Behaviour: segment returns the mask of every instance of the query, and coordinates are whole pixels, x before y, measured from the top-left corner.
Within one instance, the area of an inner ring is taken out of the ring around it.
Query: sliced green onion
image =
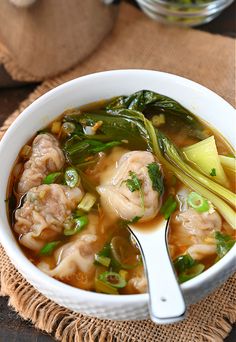
[[[127,283],[124,278],[121,277],[118,273],[114,272],[111,272],[107,271],[105,272],[100,274],[98,278],[104,283],[116,288],[123,288],[125,287]]]
[[[45,178],[44,178],[42,183],[45,184],[51,184],[56,183],[61,177],[62,179],[62,172],[55,172],[53,173],[48,174]]]
[[[50,256],[54,250],[58,245],[61,242],[59,241],[53,241],[51,242],[50,242],[46,244],[42,248],[39,253],[41,255]]]
[[[188,196],[187,201],[189,205],[190,206],[194,209],[199,212],[204,212],[208,211],[210,207],[208,201],[200,195],[199,194],[195,192],[191,192]]]
[[[75,131],[76,127],[74,123],[70,122],[64,122],[62,125],[62,129],[65,134],[69,135]]]
[[[80,177],[76,170],[74,168],[70,167],[66,169],[65,174],[65,181],[66,183],[69,187],[74,188],[74,187],[79,185],[80,181]]]
[[[180,283],[182,283],[189,280],[193,278],[204,271],[205,267],[204,265],[199,263],[195,260],[188,254],[187,254],[179,256],[177,259],[174,260],[174,266],[178,274],[178,278]]]
[[[98,254],[95,254],[95,261],[100,264],[106,267],[110,267],[109,266],[111,262],[111,259],[108,257],[102,256]]]
[[[174,197],[173,195],[169,195],[167,199],[163,205],[160,210],[161,213],[164,217],[167,220],[176,209],[177,207],[177,202]]]
[[[179,274],[178,278],[180,283],[186,282],[187,281],[195,277],[200,274],[204,271],[205,267],[204,265],[199,263],[200,264],[197,264],[191,268],[182,273]]]
[[[119,293],[117,289],[117,288],[114,287],[98,279],[95,279],[95,288],[96,292],[109,294],[118,295]]]
[[[89,212],[91,210],[97,199],[98,198],[94,195],[90,193],[86,193],[82,199],[78,206],[78,209],[82,210],[86,212]]]
[[[124,237],[118,236],[114,236],[116,237],[113,237],[110,244],[110,248],[111,254],[113,258],[113,262],[117,267],[118,268],[127,269],[125,270],[132,269],[133,269],[139,265],[139,262],[134,263],[136,264],[131,265],[127,263],[128,260],[130,256],[130,249],[132,246]],[[133,255],[136,257],[136,254]]]
[[[106,243],[102,249],[102,250],[97,253],[99,256],[109,257],[110,255],[111,247],[110,249],[110,244],[108,243]]]
[[[65,229],[64,230],[64,234],[65,236],[69,236],[73,235],[82,231],[88,223],[89,222],[88,217],[84,215],[84,216],[79,217],[75,218],[69,222],[67,226],[64,224]],[[73,228],[70,227],[73,226]],[[71,221],[71,225],[70,223]]]
[[[128,275],[128,271],[120,269],[122,270],[119,271],[119,275],[124,279],[127,281]]]

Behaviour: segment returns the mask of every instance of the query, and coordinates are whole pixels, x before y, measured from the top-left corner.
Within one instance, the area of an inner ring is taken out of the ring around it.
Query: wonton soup
[[[82,108],[68,109],[46,128],[38,132],[21,150],[10,177],[8,189],[7,202],[12,229],[22,249],[29,260],[45,273],[63,282],[82,289],[109,294],[127,294],[146,293],[147,284],[140,252],[128,229],[128,223],[138,222],[145,230],[145,223],[154,220],[170,219],[169,238],[169,250],[180,284],[195,277],[221,259],[235,244],[235,158],[232,148],[222,136],[174,100],[151,91],[143,90],[128,96],[122,96],[86,105]]]

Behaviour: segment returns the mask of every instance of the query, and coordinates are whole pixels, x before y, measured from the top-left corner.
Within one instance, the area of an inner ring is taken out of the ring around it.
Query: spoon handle
[[[166,227],[168,223],[164,220],[163,226],[150,232],[140,232],[136,229],[132,229],[133,233],[141,243],[140,247],[143,253],[146,275],[148,280],[149,292],[149,308],[152,321],[161,324],[173,323],[183,319],[186,309],[184,299],[179,285],[169,256],[167,244],[167,231]]]

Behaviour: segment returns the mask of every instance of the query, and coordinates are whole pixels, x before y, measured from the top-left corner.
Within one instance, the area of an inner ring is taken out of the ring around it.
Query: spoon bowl
[[[168,234],[169,220],[155,221],[155,220],[146,224],[144,229],[141,224],[128,224],[131,232],[135,238],[143,256],[145,271],[148,282],[149,294],[149,310],[152,321],[158,324],[167,324],[176,322],[184,319],[186,308],[185,302],[173,267],[171,261],[168,250],[167,237]]]

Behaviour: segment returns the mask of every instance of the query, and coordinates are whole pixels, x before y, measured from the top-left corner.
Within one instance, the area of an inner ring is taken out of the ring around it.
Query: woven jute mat
[[[0,137],[25,107],[42,94],[61,83],[79,76],[101,70],[124,68],[142,68],[160,70],[174,73],[198,81],[216,92],[234,105],[235,75],[234,76],[235,60],[234,47],[235,41],[232,39],[191,30],[185,30],[168,27],[152,22],[141,13],[128,5],[122,5],[118,22],[113,32],[103,43],[97,52],[77,67],[59,77],[46,81],[36,89],[6,121],[0,131]],[[144,321],[117,322],[92,318],[76,313],[59,306],[36,291],[18,272],[10,262],[2,247],[0,247],[0,288],[2,296],[9,296],[9,303],[24,319],[31,320],[36,327],[52,334],[57,339],[63,341],[113,341],[198,342],[205,341],[220,342],[227,336],[236,320],[236,275],[232,277],[214,293],[197,304],[191,306],[188,311],[187,319],[179,324],[164,326],[158,326],[148,320]]]

